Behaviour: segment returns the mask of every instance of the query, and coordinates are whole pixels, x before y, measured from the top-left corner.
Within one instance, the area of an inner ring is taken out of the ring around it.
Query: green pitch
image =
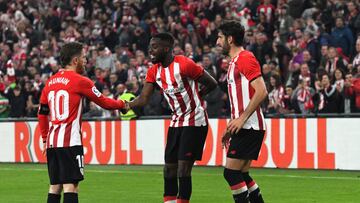
[[[252,175],[260,186],[266,203],[333,203],[344,202],[342,203],[360,202],[360,171],[355,172],[343,171],[288,170],[273,169],[253,169]],[[158,203],[162,202],[163,185],[162,176],[162,166],[93,166],[87,165],[85,169],[85,180],[81,182],[79,200],[83,203],[101,202],[108,203]],[[48,186],[48,178],[46,165],[36,164],[0,164],[0,203],[7,203],[19,202],[30,203],[46,202]],[[193,190],[191,202],[196,203],[231,203],[232,199],[226,183],[222,176],[222,167],[195,167],[193,171]]]

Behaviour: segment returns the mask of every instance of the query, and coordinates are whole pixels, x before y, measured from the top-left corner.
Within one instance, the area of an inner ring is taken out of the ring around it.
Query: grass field
[[[355,172],[347,171],[327,171],[305,170],[258,169],[253,169],[252,174],[261,188],[265,202],[270,203],[342,203],[351,203],[360,202],[360,171]],[[162,199],[163,188],[162,171],[162,166],[99,166],[87,165],[85,169],[85,180],[81,182],[79,200],[84,203],[100,202],[109,203],[160,203]],[[2,163],[0,166],[0,203],[7,203],[19,202],[30,203],[46,202],[48,186],[48,178],[46,165],[38,164],[6,164]],[[222,176],[222,167],[195,167],[193,171],[193,184],[192,203],[232,203],[231,195],[227,185]]]

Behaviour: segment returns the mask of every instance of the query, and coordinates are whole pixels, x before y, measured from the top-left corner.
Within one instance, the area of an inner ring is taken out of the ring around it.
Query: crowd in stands
[[[203,66],[218,82],[218,88],[205,97],[205,104],[210,117],[228,116],[230,108],[227,93],[226,73],[229,59],[222,55],[221,48],[216,46],[217,28],[224,20],[240,20],[246,29],[244,47],[253,52],[260,64],[269,94],[262,107],[267,114],[279,115],[292,113],[307,114],[316,113],[351,113],[360,112],[360,1],[333,0],[161,0],[41,0],[0,0],[0,117],[36,117],[41,91],[47,79],[61,68],[58,58],[60,48],[65,42],[78,41],[85,44],[87,56],[87,76],[92,79],[99,90],[107,97],[132,99],[140,93],[148,67],[152,65],[148,57],[148,44],[153,34],[161,32],[171,32],[176,40],[173,53],[187,56]],[[160,91],[156,89],[148,105],[131,113],[130,118],[141,116],[168,115],[170,110]],[[85,102],[84,117],[104,117],[121,116],[114,112],[103,110],[93,103]]]

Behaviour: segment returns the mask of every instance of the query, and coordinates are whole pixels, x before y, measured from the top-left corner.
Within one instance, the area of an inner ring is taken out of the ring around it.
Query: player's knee
[[[50,185],[49,189],[49,193],[56,194],[61,194],[62,190],[63,189],[61,184],[56,184],[58,185]]]
[[[177,165],[173,165],[165,164],[163,171],[164,175],[164,177],[168,178],[172,178],[177,177]]]
[[[227,168],[224,168],[223,175],[224,179],[228,181],[229,181],[230,177],[231,179],[231,174]]]
[[[178,170],[178,177],[187,177],[191,176],[192,166],[192,164],[180,164]]]
[[[252,181],[252,179],[250,175],[249,176],[249,172],[242,172],[242,175],[245,182],[248,183]]]
[[[224,169],[223,175],[225,179],[229,184],[230,185],[234,185],[239,183],[243,181],[243,179],[242,174],[240,170],[236,170],[225,168]]]
[[[77,193],[78,191],[78,184],[64,184],[63,187],[64,193]]]

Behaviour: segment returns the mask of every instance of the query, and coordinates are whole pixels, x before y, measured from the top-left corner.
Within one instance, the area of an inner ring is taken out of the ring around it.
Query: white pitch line
[[[291,175],[282,175],[270,174],[268,175],[254,175],[254,177],[270,177],[291,178],[299,178],[304,179],[302,178],[313,179],[318,179],[337,180],[353,180],[360,181],[360,177],[345,177],[319,176],[311,176]],[[86,166],[85,169],[85,173],[99,173],[120,174],[130,174],[135,173],[146,174],[153,173],[161,175],[162,173],[163,172],[151,171],[146,172],[144,171],[132,171],[102,170],[98,170],[86,169]],[[16,168],[1,168],[0,166],[0,171],[13,171],[11,170],[21,171],[25,170],[26,171],[40,171],[44,172],[48,170],[46,169],[36,169]],[[222,174],[219,174],[207,173],[199,172],[201,173],[196,173],[196,176],[218,176]]]

